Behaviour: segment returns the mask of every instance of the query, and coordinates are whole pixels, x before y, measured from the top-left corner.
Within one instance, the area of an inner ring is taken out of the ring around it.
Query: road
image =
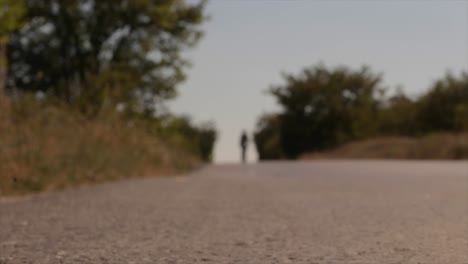
[[[15,200],[3,200],[0,204],[0,264],[29,263],[220,263],[306,263],[311,264],[334,263],[379,264],[412,263],[457,264],[468,263],[468,164],[464,162],[317,161],[319,162],[271,163],[244,166],[238,165],[223,165],[206,167],[188,176],[135,179]]]

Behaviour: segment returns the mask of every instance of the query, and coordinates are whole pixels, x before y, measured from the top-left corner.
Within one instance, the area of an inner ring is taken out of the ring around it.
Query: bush
[[[76,111],[65,106],[42,103],[30,98],[25,98],[13,104],[0,103],[0,163],[0,194],[11,193],[20,193],[53,189],[60,189],[71,185],[93,183],[131,177],[153,175],[167,175],[194,167],[199,163],[198,159],[188,151],[173,146],[148,132],[143,123],[124,119],[116,113],[106,113],[89,120]]]
[[[443,160],[468,159],[468,133],[461,134],[445,133],[435,133],[420,137],[380,137],[349,143],[331,150],[318,153],[305,153],[300,157],[304,159],[318,159],[322,158],[333,159],[432,159]]]
[[[468,73],[464,73],[458,78],[450,74],[435,82],[427,93],[420,98],[417,103],[418,108],[418,120],[421,127],[420,130],[424,132],[441,131],[462,131],[468,129]]]
[[[282,151],[279,132],[281,125],[281,121],[279,117],[275,115],[263,115],[258,121],[256,129],[254,133],[254,139],[260,160],[272,160],[284,158],[284,155]]]
[[[217,132],[213,123],[209,122],[203,123],[199,125],[194,124],[188,116],[182,116],[167,115],[152,119],[145,119],[152,133],[159,136],[165,140],[183,149],[186,149],[203,161],[208,162],[212,162],[214,146],[217,138]]]
[[[281,112],[262,116],[258,121],[255,136],[256,144],[260,159],[296,158],[303,153],[325,151],[346,143],[376,137],[408,136],[415,137],[422,137],[432,133],[460,133],[468,130],[468,73],[462,73],[459,77],[449,74],[434,83],[426,93],[417,98],[411,99],[401,91],[387,100],[378,94],[385,95],[380,85],[380,76],[372,73],[368,68],[364,67],[360,70],[353,70],[343,67],[328,69],[322,65],[313,67],[305,69],[298,75],[284,74],[285,84],[270,88],[270,94],[274,96],[282,108]],[[465,147],[459,146],[450,149],[450,154],[437,154],[437,148],[432,147],[427,150],[430,157],[465,157]],[[420,145],[425,148],[432,142],[442,142],[441,139]],[[425,157],[422,152],[419,157]]]
[[[276,125],[277,133],[268,132],[279,136],[281,151],[274,150],[277,153],[282,152],[286,158],[294,158],[306,151],[315,151],[333,147],[351,140],[363,138],[375,134],[377,127],[374,122],[378,105],[375,95],[379,90],[380,76],[371,72],[368,68],[364,67],[359,70],[351,70],[345,67],[339,67],[335,69],[328,69],[322,65],[305,69],[298,75],[284,74],[285,84],[270,88],[270,94],[274,96],[283,109],[275,118],[279,120]],[[269,141],[262,141],[261,135],[257,144],[260,153],[268,148],[262,144]],[[259,122],[261,130],[263,120]],[[272,157],[279,155],[271,153]]]

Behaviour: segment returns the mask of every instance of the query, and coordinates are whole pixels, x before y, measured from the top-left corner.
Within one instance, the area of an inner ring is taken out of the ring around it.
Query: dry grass
[[[185,169],[192,168],[198,164],[197,160],[185,152],[168,146],[135,124],[131,125],[114,114],[108,115],[91,120],[85,118],[73,111],[64,108],[47,105],[40,105],[31,100],[20,103],[13,106],[4,100],[0,104],[0,195],[26,193],[60,189],[76,185],[87,184],[138,176],[168,175]]]
[[[419,138],[401,137],[385,137],[370,139],[362,141],[349,143],[333,150],[317,153],[308,153],[303,155],[301,159],[437,159],[441,160],[462,159],[468,159],[468,133],[451,134],[449,133],[437,133]]]

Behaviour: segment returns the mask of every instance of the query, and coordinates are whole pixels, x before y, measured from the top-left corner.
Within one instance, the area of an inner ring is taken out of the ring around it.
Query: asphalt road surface
[[[136,179],[26,198],[3,200],[0,204],[0,264],[27,263],[240,263],[345,263],[368,264],[405,263],[468,264],[468,164],[464,162],[421,162],[348,161],[322,162],[272,163],[245,166],[237,165],[211,166],[186,177]]]

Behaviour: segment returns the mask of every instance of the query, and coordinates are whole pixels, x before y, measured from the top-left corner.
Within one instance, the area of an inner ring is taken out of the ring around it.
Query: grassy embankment
[[[77,185],[89,184],[139,176],[170,175],[198,166],[200,162],[192,155],[185,151],[180,147],[169,145],[148,132],[136,123],[129,123],[115,114],[89,119],[85,118],[75,111],[61,107],[31,103],[12,105],[3,100],[0,104],[0,195],[15,195],[27,193],[61,189]]]
[[[420,138],[402,137],[382,137],[349,143],[329,151],[314,153],[309,153],[302,155],[301,159],[423,159],[446,160],[468,159],[468,132],[456,134],[452,133],[435,133]]]

